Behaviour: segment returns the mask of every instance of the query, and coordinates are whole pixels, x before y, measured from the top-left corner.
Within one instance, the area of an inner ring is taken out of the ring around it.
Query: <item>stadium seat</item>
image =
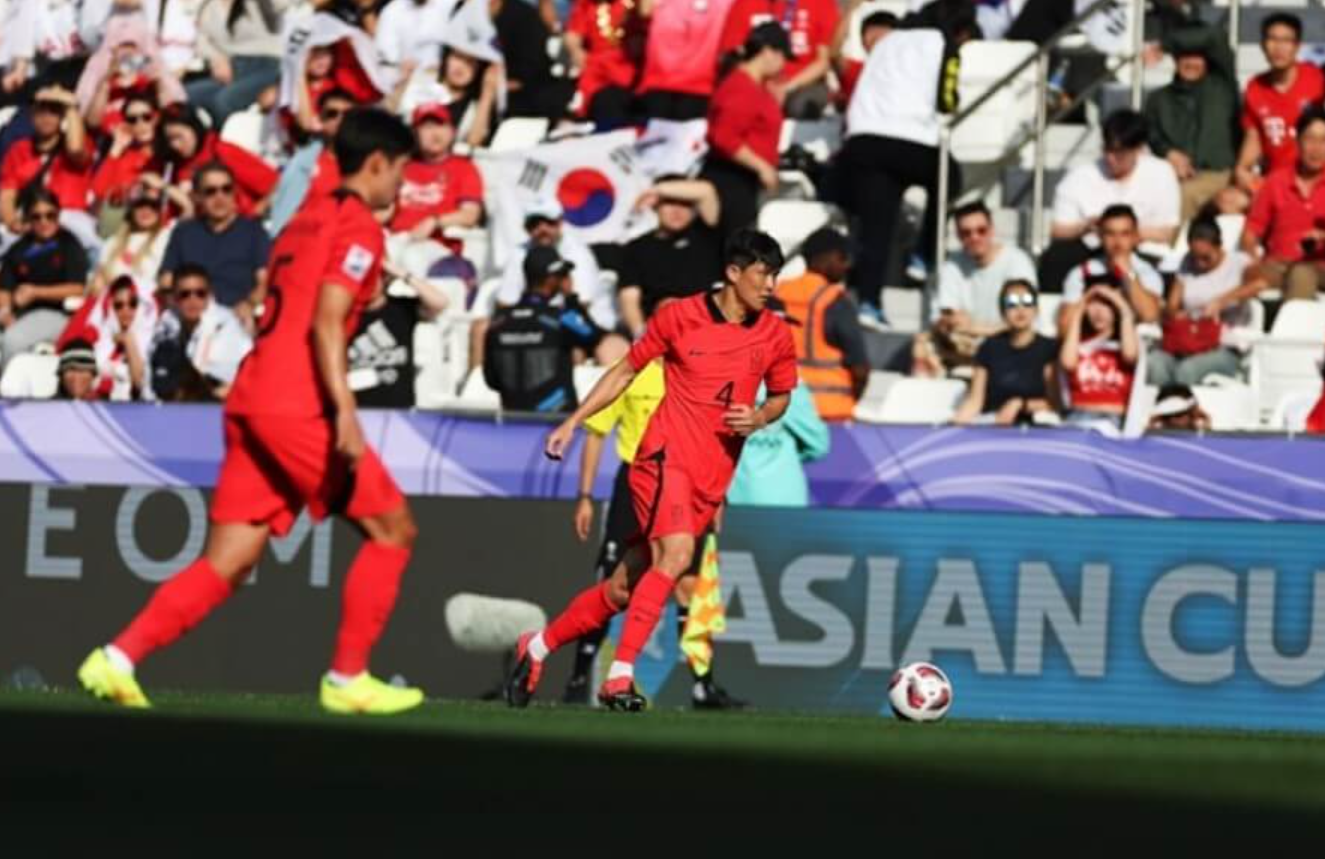
[[[1000,90],[953,131],[953,155],[960,162],[993,162],[1003,155],[1015,136],[1033,123],[1035,114],[1036,66],[1032,64],[1027,66],[1011,85]],[[1036,53],[1036,45],[1032,42],[975,40],[964,45],[961,50],[961,69],[958,86],[959,104],[970,105],[1019,64]]]
[[[1301,432],[1305,430],[1306,420],[1319,398],[1321,393],[1319,389],[1298,391],[1288,394],[1281,398],[1273,413],[1270,423],[1270,428],[1292,432]]]
[[[59,357],[48,349],[16,355],[9,362],[0,381],[0,397],[8,399],[49,399],[54,397],[58,388],[58,367]]]
[[[1060,294],[1040,294],[1037,321],[1037,329],[1043,336],[1058,337],[1057,324],[1057,316],[1064,297]]]
[[[605,373],[607,368],[593,364],[582,364],[574,367],[573,376],[574,384],[578,398],[583,401],[593,387]]]
[[[1293,300],[1284,303],[1278,312],[1271,331],[1271,336],[1275,338],[1289,339],[1302,338],[1325,342],[1325,303],[1307,300]]]
[[[1260,426],[1259,409],[1255,393],[1250,386],[1238,383],[1223,385],[1203,385],[1194,387],[1193,392],[1202,409],[1210,416],[1212,429],[1216,431],[1242,431],[1255,430]]]
[[[882,291],[882,308],[885,319],[892,330],[902,332],[918,332],[927,326],[924,314],[924,290],[899,287],[884,287]]]
[[[549,128],[549,123],[546,118],[510,117],[500,123],[488,147],[489,151],[494,153],[515,151],[530,148],[542,142],[546,136]]]
[[[758,228],[771,235],[778,241],[786,255],[790,257],[798,251],[800,245],[808,235],[821,227],[834,223],[838,216],[838,210],[830,204],[805,200],[772,200],[761,207],[758,220]]]
[[[262,157],[262,136],[264,116],[256,104],[246,110],[232,114],[227,119],[221,131],[221,140],[240,147],[257,156]]]
[[[501,406],[499,394],[488,385],[483,375],[482,367],[475,367],[469,374],[462,387],[459,397],[454,404],[457,408],[488,411],[499,411]]]
[[[902,374],[894,372],[881,370],[871,370],[867,384],[856,406],[855,415],[857,420],[871,420],[869,415],[877,413],[882,407],[892,386],[901,379],[905,378]]]
[[[866,422],[912,424],[939,424],[949,422],[966,390],[966,384],[960,380],[950,379],[928,379],[903,377],[895,379],[889,386],[882,401],[863,400],[856,406],[855,419]]]

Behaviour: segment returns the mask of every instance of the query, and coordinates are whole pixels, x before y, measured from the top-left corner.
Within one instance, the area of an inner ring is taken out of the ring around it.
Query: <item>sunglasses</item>
[[[145,124],[149,123],[155,119],[155,115],[151,113],[138,113],[136,114],[125,114],[123,118],[127,124]]]
[[[50,101],[42,100],[34,103],[33,107],[34,111],[59,114],[63,114],[67,108],[65,104],[57,101]]]
[[[324,108],[319,115],[321,120],[330,121],[338,119],[347,113],[346,109],[334,108]]]
[[[161,198],[157,196],[145,196],[134,199],[130,203],[130,207],[135,209],[140,208],[155,210],[159,209],[161,202]]]
[[[208,296],[208,290],[204,289],[178,289],[176,293],[177,300],[186,300],[194,298],[203,299]]]
[[[1020,292],[1009,295],[1002,301],[1002,307],[1006,310],[1013,309],[1019,307],[1033,308],[1037,305],[1038,301],[1036,296],[1030,293],[1024,292]]]
[[[198,188],[198,193],[204,197],[210,197],[222,194],[229,194],[233,192],[234,188],[233,184],[228,183],[221,185],[212,185]]]
[[[41,210],[39,211],[33,211],[28,214],[28,220],[35,223],[49,222],[53,223],[58,221],[60,213],[56,210]]]
[[[120,301],[116,301],[112,303],[113,310],[117,311],[129,309],[136,309],[138,306],[138,301],[135,297],[129,299]]]

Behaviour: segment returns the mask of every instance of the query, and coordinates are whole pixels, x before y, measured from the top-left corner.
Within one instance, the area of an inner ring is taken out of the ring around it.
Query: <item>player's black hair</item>
[[[1293,30],[1297,42],[1301,42],[1303,26],[1301,19],[1296,15],[1284,12],[1279,12],[1270,15],[1263,19],[1261,26],[1261,42],[1265,41],[1271,28],[1277,26],[1285,26]]]
[[[1134,149],[1146,144],[1148,137],[1148,124],[1142,113],[1129,109],[1119,109],[1110,114],[1102,124],[1103,145],[1106,150]]]
[[[1114,204],[1105,208],[1099,217],[1098,221],[1101,226],[1107,221],[1119,218],[1126,218],[1130,220],[1134,226],[1138,225],[1139,221],[1132,207],[1126,204]]]
[[[412,152],[415,144],[414,134],[400,119],[384,110],[373,107],[357,107],[348,112],[339,129],[334,142],[334,149],[339,169],[345,177],[359,172],[372,153],[379,152],[392,159]]]
[[[1222,231],[1217,222],[1212,218],[1198,218],[1188,227],[1188,243],[1196,241],[1206,241],[1217,247],[1222,247],[1223,241]]]
[[[1312,105],[1304,108],[1298,119],[1295,128],[1298,138],[1302,136],[1310,125],[1316,122],[1325,121],[1325,110],[1319,105]]]
[[[884,27],[892,29],[896,29],[900,24],[900,20],[896,14],[885,10],[881,10],[872,13],[864,18],[860,25],[859,31],[862,38],[869,29],[877,27]]]
[[[210,275],[206,267],[198,263],[182,263],[174,269],[172,273],[173,277],[172,286],[177,287],[180,281],[186,278],[193,277],[198,277],[203,279],[208,284],[209,290],[211,285]]]
[[[783,253],[777,241],[768,234],[752,228],[743,228],[733,233],[726,241],[724,248],[724,267],[734,265],[742,269],[761,262],[773,272],[781,269],[785,261]]]

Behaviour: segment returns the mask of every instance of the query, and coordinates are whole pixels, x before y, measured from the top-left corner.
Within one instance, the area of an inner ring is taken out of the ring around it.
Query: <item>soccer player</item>
[[[368,656],[391,613],[417,530],[406,501],[374,451],[365,442],[347,379],[347,340],[361,313],[380,291],[384,236],[372,213],[394,202],[414,137],[400,121],[380,109],[356,109],[347,115],[333,144],[343,183],[334,194],[309,200],[281,234],[272,249],[269,284],[255,346],[239,370],[224,410],[225,455],[211,507],[212,526],[203,556],[158,588],[142,611],[110,644],[92,651],[78,671],[79,681],[90,694],[129,707],[150,706],[135,678],[134,667],[149,654],[172,643],[230,597],[255,566],[270,536],[286,534],[305,505],[317,520],[333,512],[351,521],[367,538],[351,566],[344,587],[341,619],[330,669],[321,681],[320,700],[324,709],[341,713],[394,713],[419,705],[423,697],[421,690],[391,687],[368,674]]]
[[[507,682],[506,695],[511,706],[525,707],[536,690],[546,658],[554,650],[606,625],[614,614],[628,608],[619,648],[597,699],[611,710],[639,711],[646,703],[633,684],[634,662],[651,635],[678,577],[691,568],[697,538],[709,528],[730,484],[745,438],[782,416],[797,381],[795,350],[787,324],[765,308],[784,258],[776,241],[764,233],[742,228],[729,237],[724,253],[724,285],[720,290],[675,301],[659,310],[627,357],[605,374],[580,407],[546,439],[545,454],[559,460],[571,443],[577,426],[616,400],[651,361],[663,357],[666,393],[650,422],[630,468],[630,489],[639,526],[638,537],[610,579],[579,594],[562,614],[540,632],[522,636],[517,643],[516,664]],[[761,381],[769,394],[761,407],[754,405]]]

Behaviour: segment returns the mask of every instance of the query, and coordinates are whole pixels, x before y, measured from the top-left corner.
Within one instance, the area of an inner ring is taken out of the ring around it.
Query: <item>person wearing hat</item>
[[[657,218],[657,229],[631,241],[625,246],[620,273],[618,295],[622,320],[631,336],[636,339],[643,334],[646,320],[663,300],[681,298],[712,289],[721,279],[722,243],[717,229],[721,208],[716,189],[709,181],[670,175],[661,177],[637,202],[637,209],[652,208]]]
[[[61,215],[61,225],[75,234],[86,248],[95,247],[100,243],[95,234],[95,225],[87,210],[95,152],[72,92],[56,84],[38,89],[33,96],[31,111],[32,137],[17,141],[5,153],[0,166],[0,223],[8,235],[0,231],[0,251],[5,248],[25,229],[20,199],[27,189],[46,188],[56,197]]]
[[[1238,126],[1238,91],[1232,52],[1223,33],[1207,25],[1192,25],[1173,32],[1170,46],[1176,62],[1173,82],[1149,95],[1145,108],[1151,152],[1171,163],[1179,179],[1182,195],[1182,219],[1189,222],[1203,205],[1219,196],[1216,205],[1222,210],[1232,211],[1238,208],[1235,195],[1222,194],[1229,186],[1237,156]]]
[[[93,346],[85,339],[75,339],[66,343],[60,354],[58,364],[58,382],[57,399],[90,401],[97,398],[96,386],[97,364]]]
[[[527,286],[518,305],[497,310],[485,334],[483,373],[488,385],[500,395],[503,410],[549,413],[569,413],[579,405],[573,378],[573,365],[584,355],[592,354],[608,334],[594,323],[577,298],[570,279],[576,265],[562,258],[552,246],[536,246],[527,253],[521,265]]]
[[[412,120],[416,141],[416,154],[407,164],[390,229],[391,233],[407,233],[413,241],[441,240],[456,254],[462,249],[458,242],[445,242],[444,231],[450,227],[467,228],[477,226],[482,218],[484,189],[482,178],[471,160],[451,153],[456,136],[455,122],[447,106],[438,102],[419,106],[413,111]]]
[[[784,115],[780,101],[772,91],[792,52],[787,32],[776,21],[769,21],[752,28],[738,55],[738,63],[720,82],[709,106],[707,141],[710,148],[701,175],[716,187],[723,202],[719,229],[724,237],[742,228],[753,226],[757,218],[760,191],[775,191],[778,186],[779,143]]]
[[[1172,384],[1161,387],[1150,415],[1149,430],[1209,431],[1212,425],[1210,417],[1200,406],[1190,387],[1182,384]]]
[[[846,291],[844,284],[850,265],[850,251],[848,238],[832,228],[824,227],[807,237],[800,249],[808,270],[802,276],[779,283],[776,295],[785,306],[786,316],[791,326],[801,379],[808,387],[819,415],[824,421],[842,421],[850,419],[869,379],[870,367],[855,303]]]
[[[590,248],[572,233],[564,229],[563,210],[555,198],[542,198],[526,209],[523,226],[529,239],[511,257],[503,273],[495,298],[496,307],[512,307],[519,303],[526,287],[523,264],[526,254],[536,247],[552,248],[559,256],[574,265],[570,277],[571,288],[595,325],[607,331],[614,330],[619,323],[612,289],[605,288],[599,267]],[[623,348],[613,352],[601,352],[594,357],[605,367],[625,354]],[[611,338],[603,340],[603,345],[610,348],[622,338]]]
[[[785,95],[784,110],[789,119],[818,119],[831,99],[827,78],[831,67],[830,50],[841,16],[836,0],[736,0],[727,16],[720,45],[722,53],[740,48],[754,28],[771,19],[787,32],[790,51],[784,68],[776,81]]]

